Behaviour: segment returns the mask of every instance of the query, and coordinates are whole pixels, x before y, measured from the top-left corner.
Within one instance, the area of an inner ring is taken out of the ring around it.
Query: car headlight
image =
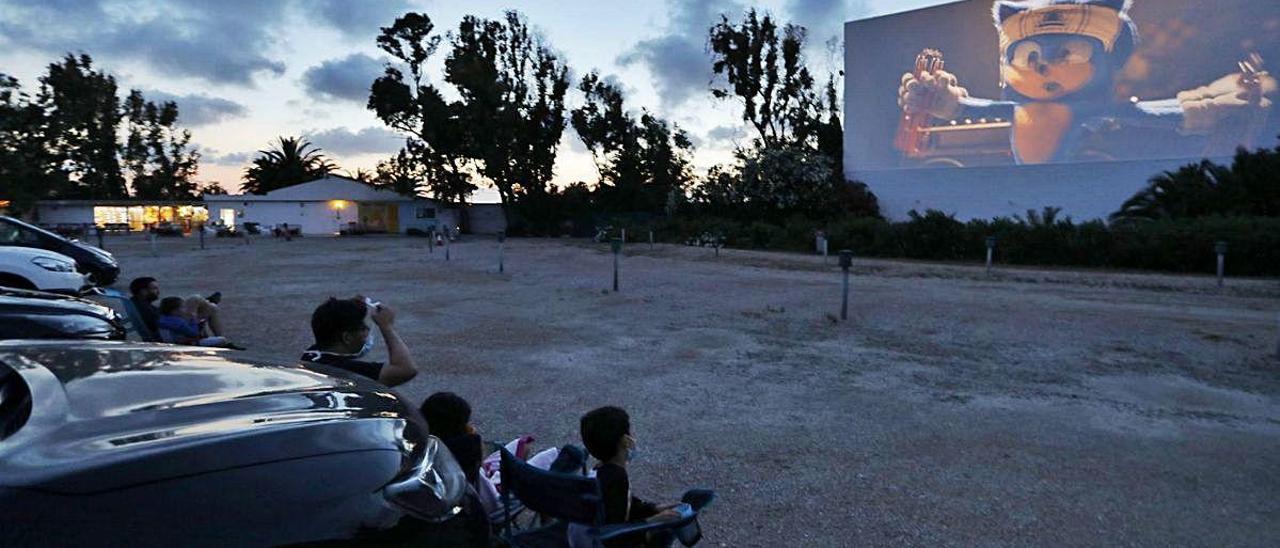
[[[75,272],[75,264],[70,262],[48,257],[35,257],[30,261],[34,264],[49,271],[60,272]]]
[[[406,478],[391,483],[383,488],[386,498],[408,513],[421,519],[437,522],[452,518],[461,511],[461,503],[466,487],[466,477],[460,466],[443,442],[434,436],[428,436],[423,445],[422,457]]]

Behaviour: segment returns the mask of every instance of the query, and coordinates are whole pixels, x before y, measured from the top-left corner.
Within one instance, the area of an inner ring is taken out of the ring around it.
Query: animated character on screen
[[[1012,121],[1012,155],[1018,164],[1036,164],[1076,160],[1082,140],[1101,128],[1131,126],[1176,128],[1184,134],[1209,135],[1229,125],[1228,121],[1265,115],[1272,102],[1265,96],[1275,91],[1277,82],[1249,63],[1241,63],[1242,73],[1228,75],[1206,86],[1177,94],[1177,98],[1159,101],[1119,101],[1114,96],[1114,80],[1132,54],[1137,40],[1136,27],[1128,16],[1129,0],[998,0],[993,9],[1001,50],[1002,101],[970,97],[954,75],[940,70],[904,74],[898,100],[908,116],[922,112],[944,120],[988,118],[1000,118]],[[1238,135],[1237,143],[1247,142],[1244,135]]]

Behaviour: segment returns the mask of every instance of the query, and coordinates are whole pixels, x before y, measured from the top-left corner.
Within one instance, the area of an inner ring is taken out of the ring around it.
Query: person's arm
[[[382,368],[378,378],[379,382],[392,387],[406,382],[417,376],[417,370],[408,348],[394,328],[395,312],[386,305],[380,305],[372,311],[371,318],[378,327],[387,346],[389,357],[388,363]]]

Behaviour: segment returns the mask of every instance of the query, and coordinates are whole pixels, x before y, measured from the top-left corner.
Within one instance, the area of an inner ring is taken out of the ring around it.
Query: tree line
[[[199,187],[194,180],[201,155],[191,143],[190,131],[180,128],[178,106],[171,101],[156,102],[146,99],[138,89],[130,90],[122,98],[115,77],[96,68],[89,54],[69,55],[49,65],[34,91],[29,91],[11,75],[0,74],[0,177],[4,197],[20,212],[41,199],[192,199],[202,193],[219,192],[218,186]]]

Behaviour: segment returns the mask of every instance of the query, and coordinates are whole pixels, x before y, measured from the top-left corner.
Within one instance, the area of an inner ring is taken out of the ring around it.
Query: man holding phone
[[[416,376],[417,370],[407,347],[394,328],[395,312],[388,306],[360,296],[347,299],[330,298],[315,309],[311,319],[311,326],[316,342],[300,356],[303,361],[333,366],[374,379],[390,387],[405,383]],[[388,364],[362,360],[374,346],[371,329],[366,320],[370,320],[379,330],[388,350]]]

